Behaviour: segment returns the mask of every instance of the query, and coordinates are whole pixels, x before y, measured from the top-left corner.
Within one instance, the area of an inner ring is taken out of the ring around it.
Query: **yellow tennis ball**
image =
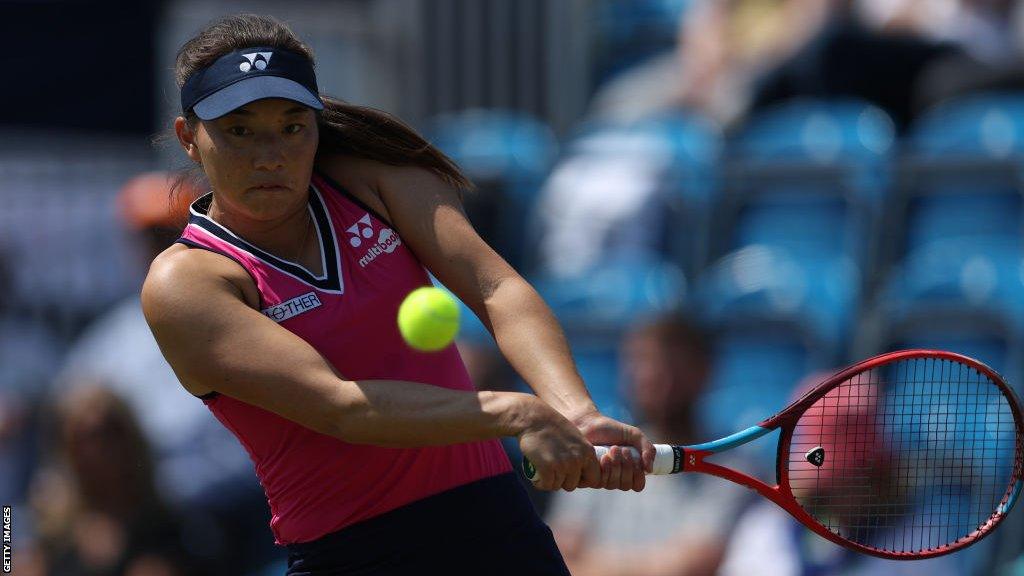
[[[435,287],[421,287],[411,292],[404,300],[400,306],[398,314],[398,324],[400,332],[407,344],[415,349],[427,352],[438,351],[448,346],[457,334],[459,327],[460,310],[454,299],[445,291]]]

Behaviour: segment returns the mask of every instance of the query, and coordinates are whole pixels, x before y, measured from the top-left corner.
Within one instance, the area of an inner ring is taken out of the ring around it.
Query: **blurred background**
[[[777,411],[823,373],[875,353],[907,347],[937,347],[971,355],[991,365],[1022,393],[1024,314],[1024,3],[1010,0],[440,0],[230,1],[26,0],[1,2],[6,86],[0,98],[0,503],[14,505],[16,574],[168,576],[198,574],[258,576],[284,573],[283,552],[273,547],[267,506],[247,455],[202,405],[178,386],[146,329],[136,297],[149,260],[178,236],[184,207],[167,203],[168,174],[186,168],[186,159],[167,136],[179,102],[171,74],[176,48],[214,18],[241,11],[272,14],[288,23],[315,50],[322,92],[396,113],[456,160],[480,188],[467,196],[467,211],[484,237],[536,286],[564,324],[581,372],[603,412],[640,424],[655,441],[695,443],[744,428]],[[1024,513],[1017,511],[995,534],[963,553],[918,563],[888,562],[849,553],[810,534],[783,513],[718,479],[652,478],[645,493],[534,494],[576,576],[703,574],[749,575],[960,574],[1024,576]],[[480,324],[467,317],[458,343],[479,388],[521,388]],[[766,479],[774,478],[773,441],[734,457]]]

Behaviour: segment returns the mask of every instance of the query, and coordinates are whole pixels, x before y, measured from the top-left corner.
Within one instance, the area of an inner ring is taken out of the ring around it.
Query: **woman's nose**
[[[275,170],[284,166],[285,162],[285,156],[283,148],[283,143],[277,138],[270,137],[257,141],[257,150],[254,156],[254,167],[258,169],[269,170]]]

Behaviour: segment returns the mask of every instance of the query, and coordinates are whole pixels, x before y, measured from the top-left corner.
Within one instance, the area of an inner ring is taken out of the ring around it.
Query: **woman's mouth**
[[[264,191],[268,192],[281,191],[286,191],[289,189],[283,185],[269,184],[264,184],[256,186],[250,188],[250,190],[257,191]]]

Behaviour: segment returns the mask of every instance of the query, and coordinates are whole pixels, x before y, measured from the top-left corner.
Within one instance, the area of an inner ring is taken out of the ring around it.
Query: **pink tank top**
[[[266,253],[205,216],[212,196],[208,194],[193,204],[189,223],[178,242],[192,247],[210,250],[231,258],[247,270],[258,287],[263,314],[310,343],[348,380],[381,379],[404,380],[467,391],[474,389],[455,346],[436,353],[417,352],[404,343],[396,326],[397,310],[404,296],[417,287],[431,284],[426,270],[386,221],[323,175],[313,174],[309,204],[319,237],[324,272],[318,276],[298,265]],[[512,470],[498,440],[433,447],[401,449],[352,444],[316,432],[273,413],[222,394],[213,393],[202,398],[219,421],[235,434],[249,453],[271,509],[270,525],[278,545],[306,542],[444,490]]]

